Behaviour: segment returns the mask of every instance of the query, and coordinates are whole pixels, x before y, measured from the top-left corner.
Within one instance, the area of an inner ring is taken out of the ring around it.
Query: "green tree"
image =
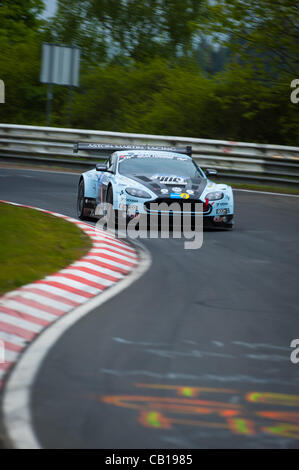
[[[68,0],[67,2],[63,1],[59,1],[57,11],[53,18],[49,19],[45,28],[45,41],[66,45],[75,45],[80,47],[82,51],[82,57],[84,64],[97,64],[106,60],[106,50],[107,48],[105,36],[97,18],[90,14],[90,0]]]
[[[42,39],[40,29],[43,23],[39,16],[44,7],[44,3],[39,0],[6,0],[0,8],[0,44],[1,48],[0,63],[0,78],[5,81],[6,103],[0,106],[0,121],[10,123],[21,123],[40,124],[41,120],[41,113],[45,105],[45,93],[43,87],[39,82],[40,54],[40,48]]]
[[[48,31],[49,37],[66,44],[75,44],[83,48],[83,57],[92,62],[105,60],[105,53],[110,59],[128,57],[137,61],[146,61],[155,56],[164,57],[175,57],[189,54],[193,46],[192,42],[197,30],[194,19],[200,16],[205,0],[71,0],[67,2],[59,0],[57,13],[49,24]]]
[[[41,23],[39,16],[42,12],[45,6],[43,0],[6,0],[0,3],[0,44],[8,43],[12,44],[23,41],[30,35],[34,35],[38,29]]]
[[[299,5],[292,0],[220,0],[209,5],[205,25],[200,25],[205,32],[210,34],[218,41],[227,45],[233,53],[236,60],[246,62],[254,63],[256,67],[256,72],[263,73],[267,76],[275,79],[277,75],[284,74],[292,76],[297,73],[299,62],[298,50],[299,44]]]
[[[271,87],[266,83],[262,83],[252,79],[256,71],[252,65],[233,65],[223,72],[210,76],[202,72],[197,63],[172,64],[162,59],[155,59],[146,63],[133,64],[125,66],[121,65],[107,65],[91,69],[82,77],[82,88],[75,93],[73,123],[75,127],[121,132],[144,133],[166,135],[177,135],[194,137],[243,141],[299,145],[298,124],[298,114],[296,106],[292,105],[283,87],[283,82]]]

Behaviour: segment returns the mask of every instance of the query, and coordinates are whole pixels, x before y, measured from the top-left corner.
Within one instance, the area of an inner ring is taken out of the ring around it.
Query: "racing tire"
[[[113,190],[111,186],[108,189],[106,201],[107,205],[108,204],[106,217],[107,219],[107,228],[113,230],[118,228],[118,210],[115,210],[113,204]]]
[[[77,203],[77,217],[82,220],[84,220],[86,217],[86,209],[84,199],[84,180],[82,179],[79,184],[78,186]]]

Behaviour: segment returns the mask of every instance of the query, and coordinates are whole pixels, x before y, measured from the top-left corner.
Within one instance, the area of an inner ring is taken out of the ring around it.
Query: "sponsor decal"
[[[132,215],[136,215],[138,211],[138,206],[134,205],[129,205],[127,208],[127,213],[129,216]]]
[[[135,217],[138,213],[139,215],[138,209],[138,205],[129,204],[119,203],[118,207],[121,212],[123,213],[122,216],[126,217],[125,213],[128,216],[133,216]]]
[[[170,155],[165,155],[159,154],[161,155],[153,154],[147,154],[133,153],[129,153],[125,155],[124,155],[122,159],[120,159],[120,163],[124,161],[126,159],[131,158],[148,159],[146,158],[159,159],[174,159],[174,156]]]
[[[117,151],[120,150],[124,150],[126,149],[131,150],[162,151],[171,151],[176,152],[177,150],[174,146],[173,148],[166,146],[152,146],[144,145],[120,144],[122,145],[116,144],[108,144],[94,143],[90,143],[86,146],[89,148],[102,149],[109,149],[107,150],[113,149]]]
[[[227,209],[221,208],[223,209],[217,209],[216,212],[217,215],[227,215],[229,213],[229,209],[225,208]]]
[[[178,176],[162,175],[153,175],[151,179],[154,179],[158,180],[162,183],[167,184],[186,184],[186,179],[183,177]]]
[[[168,192],[168,189],[161,189],[161,193],[164,194],[168,194],[169,190]]]
[[[194,191],[189,189],[186,191],[189,195],[193,195],[194,193]]]
[[[185,193],[177,194],[179,193],[170,193],[170,198],[176,199],[180,199],[180,198],[184,199],[188,199],[190,197],[189,194]]]
[[[182,191],[183,190],[179,187],[173,187],[172,190],[175,194],[176,193],[180,194]]]

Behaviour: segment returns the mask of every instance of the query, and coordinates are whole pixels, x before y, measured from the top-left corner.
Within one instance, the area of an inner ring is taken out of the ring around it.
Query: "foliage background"
[[[52,120],[51,125],[112,131],[172,135],[294,145],[299,145],[299,106],[290,102],[290,82],[298,77],[299,19],[299,7],[291,0],[261,1],[223,0],[212,2],[204,0],[58,0],[58,9],[54,18],[42,19],[43,0],[7,0],[0,2],[0,77],[6,84],[6,103],[0,106],[0,121],[7,123],[45,125],[46,85],[39,82],[42,41],[81,46],[82,52],[80,87],[74,90],[73,105],[70,111],[69,89],[55,86]]]

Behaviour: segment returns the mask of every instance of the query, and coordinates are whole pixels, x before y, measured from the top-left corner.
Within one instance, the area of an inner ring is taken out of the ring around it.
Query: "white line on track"
[[[32,169],[28,168],[12,167],[4,167],[0,165],[0,168],[4,170],[10,170],[22,172],[23,171],[39,172],[46,173],[56,174],[73,175],[80,176],[80,173],[72,172],[68,171],[64,171],[43,169]],[[0,175],[3,176],[7,176],[5,175]]]
[[[3,414],[5,427],[11,443],[12,447],[22,449],[40,449],[41,447],[33,428],[31,414],[31,391],[36,377],[41,366],[42,362],[51,349],[62,335],[79,320],[98,307],[117,295],[136,281],[148,270],[151,264],[151,258],[149,253],[145,247],[139,243],[134,242],[139,249],[140,260],[132,272],[128,274],[125,278],[112,286],[106,291],[88,301],[83,305],[76,308],[45,329],[30,346],[26,349],[10,374],[4,386],[3,407]]]
[[[289,194],[272,192],[260,191],[251,190],[243,189],[239,189],[233,188],[233,191],[244,192],[259,194],[271,195],[288,197],[292,197],[299,198],[299,195]]]

